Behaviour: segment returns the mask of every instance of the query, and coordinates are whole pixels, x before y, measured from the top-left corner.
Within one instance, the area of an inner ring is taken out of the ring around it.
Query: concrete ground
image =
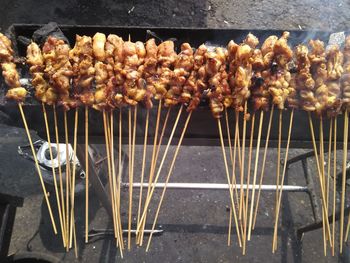
[[[322,230],[318,230],[305,234],[302,244],[297,242],[295,232],[298,227],[313,222],[309,197],[304,193],[285,193],[283,200],[277,252],[272,255],[271,248],[274,218],[274,192],[263,193],[256,228],[249,243],[246,256],[242,256],[237,241],[237,236],[233,234],[233,243],[229,248],[227,244],[229,195],[227,191],[178,191],[168,190],[158,222],[164,231],[162,236],[154,237],[150,251],[146,254],[143,248],[137,248],[134,244],[130,252],[125,251],[123,262],[278,262],[348,262],[336,252],[335,257],[323,256]],[[11,23],[45,23],[51,21],[67,24],[145,25],[150,26],[222,27],[254,29],[296,29],[347,30],[350,24],[349,3],[343,0],[329,1],[274,1],[270,0],[258,1],[229,1],[225,0],[205,1],[150,1],[145,9],[145,3],[134,1],[71,1],[55,1],[51,3],[44,1],[3,1],[0,22],[0,28],[4,31]],[[20,158],[17,153],[17,146],[28,143],[23,130],[0,124],[0,191],[24,197],[24,206],[18,210],[11,245],[10,254],[28,250],[53,255],[65,262],[75,261],[73,252],[64,253],[59,237],[55,237],[52,233],[48,215],[34,166],[30,162]],[[172,182],[206,182],[225,183],[225,173],[220,147],[182,147],[172,178]],[[116,262],[121,260],[113,238],[104,238],[87,245],[83,244],[82,237],[84,221],[83,212],[84,199],[78,197],[76,205],[77,232],[79,239],[79,262]],[[104,209],[96,200],[95,196],[91,194],[91,228],[100,229],[111,228],[111,222]],[[268,152],[265,184],[273,184],[275,179],[276,159],[276,150],[272,149]],[[301,164],[292,165],[286,183],[293,185],[305,185]],[[136,147],[136,167],[140,167],[142,148]],[[290,157],[303,153],[304,150],[292,149],[290,153]],[[311,172],[316,180],[315,164],[310,162]],[[121,197],[125,200],[127,195],[126,190]],[[128,215],[123,213],[124,224]],[[153,201],[159,200],[158,192]],[[134,204],[138,200],[135,194]],[[136,218],[136,206],[133,210]]]

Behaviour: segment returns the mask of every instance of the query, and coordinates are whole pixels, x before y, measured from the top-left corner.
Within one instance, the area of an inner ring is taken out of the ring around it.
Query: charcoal
[[[68,39],[65,37],[63,33],[56,22],[51,22],[43,26],[34,32],[32,37],[33,41],[41,45],[43,45],[48,37],[51,36],[58,38],[56,39],[61,39],[65,41],[67,43],[69,43]]]

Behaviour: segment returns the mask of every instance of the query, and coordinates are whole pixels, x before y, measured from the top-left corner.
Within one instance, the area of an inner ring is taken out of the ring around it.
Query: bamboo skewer
[[[250,180],[252,156],[253,140],[254,136],[255,120],[255,111],[252,116],[251,125],[250,141],[249,146],[249,153],[248,160],[247,175],[246,184],[248,185],[250,184]],[[243,254],[244,256],[246,251],[247,231],[247,226],[249,202],[249,189],[247,186],[246,192],[245,201],[244,218],[243,216],[244,223],[244,227],[243,244]]]
[[[327,183],[326,187],[327,205],[327,211],[329,214],[329,197],[330,183],[331,159],[332,150],[333,126],[333,118],[330,119],[329,132],[328,149],[327,168]],[[332,252],[333,250],[333,241],[331,246]],[[333,255],[333,252],[332,253]]]
[[[348,111],[347,108],[344,114],[344,126],[343,147],[343,159],[342,180],[342,188],[341,196],[340,225],[340,252],[341,254],[343,250],[344,234],[344,217],[345,201],[346,181],[347,155],[348,135]]]
[[[129,183],[131,186],[131,188],[129,188],[129,212],[128,231],[128,248],[130,251],[131,245],[131,233],[132,213],[132,203],[133,185],[133,181],[134,165],[134,161],[135,143],[136,133],[137,113],[137,106],[135,106],[134,111],[134,118],[132,136],[132,141],[131,148],[129,145],[129,150],[131,149],[131,165],[130,172]],[[131,111],[129,107],[129,133],[131,130],[130,131],[131,118]],[[129,137],[129,143],[130,141],[130,135]]]
[[[144,175],[146,159],[147,142],[148,136],[149,118],[149,109],[147,109],[145,125],[144,141],[143,150],[142,166],[141,171],[141,180],[140,178],[141,185],[139,193],[138,216],[137,214],[137,226],[139,226],[140,222],[140,217],[142,202],[143,185],[144,179]]]
[[[294,108],[293,108],[290,115],[290,121],[289,126],[287,143],[286,147],[286,151],[284,160],[284,164],[280,183],[280,187],[279,189],[277,188],[278,194],[279,192],[277,203],[276,219],[275,222],[274,227],[273,246],[272,250],[273,254],[276,251],[277,247],[277,239],[278,225],[279,213],[281,204],[283,188],[283,185],[286,172],[287,163],[289,150],[291,133],[293,124],[294,112]]]
[[[120,235],[120,245],[122,249],[124,248],[123,237],[123,233],[121,221],[120,212],[120,197],[121,185],[122,165],[122,111],[120,108],[119,113],[119,139],[118,166],[118,175],[117,186],[118,190],[117,201],[118,209],[117,214],[117,218],[119,227]]]
[[[57,157],[59,176],[60,192],[62,211],[62,221],[63,225],[64,233],[62,234],[64,238],[64,247],[68,246],[67,245],[66,240],[66,229],[67,227],[65,219],[66,218],[65,216],[66,212],[65,208],[64,189],[63,191],[64,186],[63,181],[61,164],[60,149],[60,145],[58,131],[58,125],[56,107],[54,103],[53,105],[54,123],[55,129],[55,133],[57,149]]]
[[[238,199],[239,197],[236,185],[236,177],[235,168],[236,160],[237,144],[237,140],[239,141],[238,136],[239,138],[238,123],[238,117],[237,119],[238,114],[236,114],[236,127],[234,141],[234,150],[232,155],[231,136],[231,132],[230,132],[228,116],[227,110],[225,107],[225,115],[227,131],[229,144],[231,161],[232,163],[232,175],[231,179],[232,187],[230,188],[234,188],[235,192],[235,196],[237,204],[237,206],[239,201]],[[229,247],[231,243],[232,213],[232,208],[230,208],[229,222],[228,239],[228,245]]]
[[[89,126],[89,111],[88,106],[85,106],[85,243],[88,243],[89,222],[89,167],[88,163],[89,159],[89,155],[88,148],[89,142],[88,138]]]
[[[104,130],[105,139],[106,149],[107,159],[108,179],[110,191],[110,194],[112,210],[113,215],[112,217],[113,221],[113,225],[115,237],[117,236],[117,232],[115,214],[115,204],[113,195],[112,182],[111,168],[110,153],[109,139],[108,132],[107,121],[106,112],[107,111],[103,110],[103,114]]]
[[[326,201],[326,205],[323,209],[323,210],[328,209],[328,198],[326,189],[325,178],[324,159],[324,151],[323,132],[323,123],[322,114],[320,117],[320,159],[322,178],[322,183],[321,187],[325,188],[324,189]],[[324,213],[322,213],[322,218],[323,218],[322,222],[323,226],[322,230],[323,234],[324,246],[324,254],[326,257],[327,251],[327,241],[326,243],[327,236],[325,230],[325,221],[326,219]]]
[[[220,119],[217,119],[218,126],[220,138],[221,145],[223,157],[225,168],[227,179],[227,180],[230,185],[230,176],[227,163],[225,148],[223,147],[225,147],[223,139],[221,124]],[[229,189],[231,205],[233,212],[236,228],[237,235],[239,244],[239,246],[242,246],[241,236],[240,234],[238,221],[236,213],[235,204],[234,200],[233,191],[231,187],[229,187]]]
[[[70,169],[69,150],[69,144],[68,131],[67,116],[67,112],[68,111],[64,110],[64,129],[65,135],[66,155],[66,227],[67,225],[66,232],[66,243],[67,245],[66,250],[68,251],[70,247],[69,244],[69,238],[70,236],[69,232],[70,228],[69,219],[70,204],[69,206],[70,182]]]
[[[119,206],[117,194],[117,190],[116,173],[115,168],[114,147],[114,116],[113,111],[111,111],[110,116],[110,145],[112,173],[113,194],[115,211],[116,230],[117,244],[119,244],[119,249],[121,256],[121,258],[123,258],[123,254],[122,250],[123,248],[122,233],[120,225],[119,214]]]
[[[132,212],[132,193],[133,187],[131,177],[132,156],[132,130],[131,126],[132,120],[131,112],[131,108],[129,108],[128,111],[128,145],[129,165],[128,169],[129,177],[129,199],[128,218],[128,250],[132,249],[131,248],[131,230]]]
[[[278,197],[278,191],[280,179],[280,175],[281,157],[281,145],[282,127],[283,112],[280,108],[279,113],[278,139],[277,156],[277,166],[276,173],[276,183],[275,208],[275,222],[277,219],[277,215]]]
[[[319,160],[318,157],[316,143],[315,138],[313,125],[310,112],[308,112],[308,116],[311,133],[315,155],[316,164],[318,172],[320,183],[322,182],[322,178]],[[325,224],[327,235],[330,236],[330,228],[328,220],[328,214],[327,210],[325,210],[325,217],[327,220],[325,220]],[[325,196],[324,189],[325,188],[321,187],[321,198],[323,207],[325,207],[326,201]],[[332,244],[331,239],[330,240],[330,244]]]
[[[35,163],[36,168],[39,176],[40,181],[44,195],[45,199],[48,209],[51,221],[53,228],[55,234],[57,234],[57,230],[56,226],[51,207],[46,189],[42,176],[41,169],[40,169],[36,154],[31,137],[27,123],[21,103],[18,103],[18,105],[21,115],[26,132],[30,145]]]
[[[337,159],[337,116],[335,116],[334,119],[334,124],[333,151],[333,199],[332,226],[332,237],[333,242],[332,249],[332,255],[334,255],[335,249],[335,215],[336,207],[337,181],[337,163],[336,165]]]
[[[263,109],[262,111],[261,109],[259,127],[258,132],[258,136],[256,150],[255,164],[254,171],[253,180],[253,184],[251,200],[250,213],[249,217],[248,236],[248,241],[250,240],[252,227],[253,210],[255,197],[255,189],[257,173],[258,168],[259,156],[260,145],[261,137],[262,127],[264,115]],[[248,207],[248,202],[247,205]]]
[[[230,157],[232,169],[230,184],[231,185],[232,183],[232,186],[235,190],[235,198],[237,202],[238,194],[236,185],[235,170],[235,161],[236,149],[237,141],[236,143],[237,137],[237,132],[235,132],[234,145],[234,149],[232,152],[231,133],[229,124],[227,108],[225,108],[225,117],[227,133],[229,148]]]
[[[157,112],[156,123],[154,138],[152,154],[151,161],[149,178],[148,183],[147,193],[146,200],[149,198],[151,187],[153,180],[155,168],[155,160],[157,148],[158,134],[160,118],[162,106],[162,98],[161,100],[160,98]],[[140,227],[142,228],[141,235],[139,233],[139,226],[137,231],[136,232],[137,242],[141,247],[143,243],[143,228],[144,230],[146,220],[143,221]],[[145,216],[146,216],[147,219],[147,213]]]
[[[42,104],[42,108],[44,117],[46,132],[49,150],[50,157],[51,161],[53,178],[54,182],[55,193],[58,210],[59,215],[60,225],[62,236],[63,244],[65,248],[64,232],[64,229],[61,206],[60,202],[59,191],[57,184],[57,180],[55,167],[53,155],[52,151],[50,134],[48,121],[47,116],[46,108],[43,102]]]
[[[259,189],[258,191],[256,205],[254,213],[254,217],[252,227],[253,231],[254,230],[256,222],[258,208],[260,199],[262,184],[264,177],[266,160],[270,134],[272,121],[274,112],[274,105],[272,105],[269,121],[268,126],[266,138],[265,146],[262,164],[260,179],[259,185]]]
[[[164,135],[166,128],[168,120],[170,113],[172,107],[169,107],[167,111],[167,112],[163,125],[161,133],[158,144],[156,153],[154,163],[154,168],[155,170],[156,166],[160,150],[160,149]]]
[[[70,243],[70,248],[72,247],[73,235],[73,225],[75,225],[74,207],[75,199],[75,182],[76,162],[76,155],[77,137],[78,117],[78,108],[76,108],[75,111],[75,119],[74,128],[73,147],[73,167],[72,171],[71,194],[71,203],[70,222],[70,238],[69,245]]]
[[[136,231],[136,232],[140,231],[140,228],[145,225],[146,217],[146,215],[148,211],[148,207],[155,189],[156,184],[160,175],[163,165],[169,149],[169,147],[171,143],[180,117],[182,112],[183,106],[182,104],[179,110],[173,127],[167,144],[159,167],[154,181],[151,187],[150,193],[148,197],[146,199],[145,204],[142,215],[140,221],[141,222],[139,226]],[[145,230],[143,229],[142,229],[142,233]],[[143,233],[140,235],[143,236]],[[142,244],[141,242],[140,245]]]
[[[169,182],[174,166],[180,148],[182,143],[183,138],[187,129],[188,124],[190,120],[192,113],[192,111],[190,111],[184,125],[180,138],[173,157],[168,174],[167,175],[164,187],[162,193],[157,209],[154,221],[152,227],[151,233],[147,243],[146,252],[148,252],[151,242],[155,227],[159,214],[160,209],[164,198],[168,182]]]
[[[247,107],[247,103],[246,101],[244,106],[243,123],[243,128],[242,141],[242,145],[241,164],[241,168],[240,181],[241,185],[240,192],[240,196],[239,215],[239,220],[243,219],[242,218],[242,212],[244,203],[243,198],[243,193],[244,175],[244,171],[245,153],[245,148],[246,130],[246,125],[247,119],[246,121]]]

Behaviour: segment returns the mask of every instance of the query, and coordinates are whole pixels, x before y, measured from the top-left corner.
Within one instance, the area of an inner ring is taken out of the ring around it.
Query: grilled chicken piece
[[[16,68],[16,65],[13,60],[14,60],[13,53],[12,44],[9,38],[4,35],[0,33],[0,62],[1,66],[2,74],[4,78],[5,82],[9,88],[5,98],[14,100],[20,102],[24,101],[27,94],[26,88],[21,87],[19,80],[19,74]]]

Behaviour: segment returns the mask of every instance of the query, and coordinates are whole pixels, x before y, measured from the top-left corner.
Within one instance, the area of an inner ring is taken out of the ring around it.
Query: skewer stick
[[[128,224],[129,222],[128,228],[129,226],[128,237],[128,248],[130,251],[131,243],[131,230],[132,210],[132,202],[133,184],[134,164],[135,146],[137,119],[137,104],[134,109],[134,116],[133,129],[132,136],[131,163],[130,174],[129,183],[131,186],[131,192],[129,192],[129,220]],[[130,118],[131,114],[131,110],[129,107],[129,125],[131,120]]]
[[[44,195],[45,199],[48,209],[51,221],[55,235],[57,232],[55,221],[52,212],[51,206],[49,201],[48,196],[44,182],[42,176],[41,169],[40,169],[36,154],[31,137],[28,127],[27,123],[21,103],[18,103],[18,105],[21,115],[24,125],[26,132],[30,145],[35,163],[36,168],[39,176],[40,181]]]
[[[132,249],[131,248],[131,231],[132,205],[132,191],[133,187],[131,181],[131,171],[132,159],[131,155],[132,147],[131,142],[132,144],[132,135],[131,130],[132,132],[131,125],[131,110],[129,107],[128,112],[128,146],[129,164],[128,168],[129,178],[129,199],[128,218],[128,250]]]
[[[333,129],[333,118],[330,119],[329,132],[328,150],[327,167],[327,179],[326,190],[327,208],[326,208],[329,213],[329,197],[330,179],[331,161],[332,147],[332,143],[333,133],[332,135]],[[331,245],[332,253],[333,255],[334,251],[333,246],[333,241]],[[325,227],[324,230],[325,232]]]
[[[332,238],[333,236],[332,254],[334,257],[335,247],[335,213],[336,207],[337,181],[337,156],[337,116],[335,116],[334,119],[334,124],[333,151],[333,200],[332,223]]]
[[[326,205],[327,206],[323,207],[323,210],[327,209],[328,205],[328,198],[326,189],[325,178],[324,159],[324,155],[323,128],[323,123],[322,114],[320,117],[320,159],[322,178],[322,185],[320,185],[324,188],[326,201]],[[325,225],[324,227],[325,221],[324,223],[325,219],[324,213],[322,213],[322,219],[323,217],[322,223],[323,221],[323,226],[322,233],[323,231],[324,250],[324,254],[326,257],[327,249],[327,245],[326,241],[327,237],[325,230]]]
[[[49,152],[52,165],[52,169],[54,184],[56,199],[58,209],[60,224],[62,236],[62,238],[64,246],[65,246],[64,235],[64,229],[62,219],[63,221],[61,208],[60,201],[59,192],[57,184],[56,172],[55,167],[53,155],[51,145],[51,141],[49,127],[47,116],[46,108],[43,102],[42,104],[42,108],[44,117],[46,132],[49,149]]]
[[[118,167],[118,175],[117,186],[118,190],[117,199],[117,205],[118,205],[117,209],[118,209],[117,213],[117,217],[119,228],[120,234],[120,245],[123,250],[124,248],[123,237],[123,233],[121,221],[120,212],[120,195],[121,185],[122,165],[122,109],[120,109],[119,112],[119,140]]]
[[[108,176],[110,192],[111,203],[113,216],[112,218],[113,220],[113,225],[114,229],[115,237],[117,236],[117,232],[115,216],[115,205],[113,194],[112,183],[111,166],[110,153],[109,138],[108,134],[107,119],[106,112],[107,111],[103,110],[103,116],[104,128],[105,142],[106,146],[107,162]]]
[[[346,182],[346,178],[347,158],[347,153],[348,147],[347,149],[348,141],[348,109],[346,109],[344,116],[344,126],[343,147],[343,159],[342,180],[342,189],[341,196],[340,225],[340,254],[341,252],[342,254],[344,238],[343,240],[344,234],[344,218],[345,200]]]
[[[253,182],[252,194],[251,199],[250,213],[249,217],[248,236],[248,241],[250,240],[251,236],[252,225],[253,211],[254,204],[255,198],[255,189],[258,166],[259,158],[259,154],[261,137],[262,127],[264,115],[264,111],[262,110],[261,109],[259,126],[257,143],[256,150],[255,165],[254,169]]]
[[[75,111],[75,117],[74,130],[73,149],[73,167],[72,172],[71,195],[71,203],[70,226],[70,243],[69,241],[70,247],[72,247],[73,233],[73,225],[75,225],[74,207],[75,199],[75,182],[76,162],[76,153],[77,137],[78,117],[78,108],[76,108]]]
[[[243,121],[243,125],[242,144],[242,149],[241,160],[241,170],[240,181],[241,185],[240,192],[240,196],[239,215],[239,220],[243,219],[242,218],[242,212],[244,203],[243,198],[243,193],[244,175],[244,171],[245,153],[245,148],[246,130],[246,125],[247,119],[246,121],[247,106],[247,102],[245,102],[244,108]]]
[[[252,157],[253,140],[254,136],[255,120],[255,111],[252,116],[251,127],[250,139],[249,148],[248,165],[247,172],[247,176],[246,183],[249,187],[250,182],[251,167]],[[245,203],[244,216],[243,218],[244,222],[244,226],[243,245],[243,254],[244,256],[246,251],[247,231],[247,226],[249,203],[249,188],[248,186],[246,190]]]
[[[85,191],[85,239],[85,243],[88,243],[89,222],[89,167],[88,163],[89,159],[88,145],[89,143],[88,137],[89,125],[89,111],[88,106],[85,106]]]
[[[146,159],[148,133],[149,121],[149,109],[147,109],[145,127],[144,140],[143,151],[143,155],[141,173],[141,180],[140,178],[141,185],[139,195],[138,213],[137,218],[137,226],[139,226],[140,222],[140,217],[142,202],[143,184],[144,178],[144,174]]]
[[[283,185],[286,172],[287,163],[289,150],[290,140],[293,123],[294,113],[294,108],[293,108],[290,115],[290,121],[289,126],[287,143],[286,147],[286,151],[284,160],[284,164],[282,173],[282,177],[280,183],[280,187],[279,189],[277,188],[278,193],[277,206],[276,216],[274,228],[273,245],[272,251],[273,253],[276,251],[277,247],[277,240],[278,224],[279,214],[281,203],[283,189]]]
[[[235,196],[237,204],[239,202],[238,199],[239,198],[237,189],[236,184],[236,174],[235,170],[236,162],[237,142],[239,136],[238,125],[238,112],[236,112],[236,127],[234,141],[234,148],[233,153],[232,155],[231,138],[231,132],[230,132],[228,116],[227,110],[225,107],[225,115],[227,131],[229,143],[231,161],[232,163],[232,175],[231,179],[232,187],[235,191]],[[230,208],[229,224],[228,237],[228,245],[229,247],[231,243],[231,239],[232,219],[232,208]]]
[[[281,145],[282,127],[283,112],[280,108],[279,113],[279,120],[278,137],[278,141],[277,156],[277,160],[276,179],[276,187],[275,200],[276,198],[275,205],[275,221],[277,217],[278,195],[278,192],[280,179],[281,153]]]
[[[122,240],[122,232],[120,228],[119,213],[119,207],[117,194],[117,190],[116,173],[115,168],[114,147],[114,116],[113,111],[111,111],[110,116],[110,143],[112,174],[113,194],[115,211],[116,231],[117,240],[117,244],[119,244],[119,250],[122,258],[123,258],[123,254],[122,249],[123,249]]]
[[[322,183],[322,176],[320,167],[320,163],[318,157],[316,143],[314,132],[313,123],[312,121],[310,112],[308,112],[308,116],[311,134],[315,156],[316,164],[317,167],[320,184]],[[326,209],[325,212],[325,220],[325,224],[327,235],[330,236],[330,228],[328,218],[328,213]],[[321,187],[321,194],[322,206],[325,207],[326,201],[324,189],[325,188]],[[331,237],[330,239],[330,244],[332,244]]]
[[[66,247],[67,246],[66,241],[66,228],[67,228],[65,220],[65,213],[66,215],[65,206],[64,192],[63,190],[64,186],[63,181],[61,164],[60,145],[58,131],[58,125],[56,108],[55,104],[53,104],[54,124],[55,128],[55,132],[57,151],[57,159],[58,165],[60,192],[61,201],[62,209],[62,221],[63,225],[64,233],[62,234],[64,238],[64,247]]]
[[[231,135],[231,133],[229,123],[227,108],[225,108],[225,117],[227,133],[229,148],[230,157],[232,169],[230,184],[234,184],[232,186],[235,190],[235,198],[237,201],[238,195],[237,189],[236,185],[235,170],[235,161],[236,149],[237,141],[236,143],[237,136],[237,132],[235,132],[234,145],[234,150],[232,150]]]
[[[221,145],[223,157],[225,168],[228,183],[230,183],[230,176],[228,168],[226,155],[224,142],[222,132],[221,123],[220,119],[217,119],[217,120],[219,131]],[[238,221],[236,213],[236,208],[235,210],[233,191],[231,187],[229,189],[231,204],[231,205],[233,212],[236,228],[237,235],[240,248],[242,245],[241,238],[240,234]]]
[[[179,141],[174,154],[168,174],[166,178],[166,180],[162,193],[157,209],[154,221],[152,226],[152,230],[149,238],[148,241],[146,249],[146,252],[148,252],[152,238],[157,220],[159,215],[159,213],[165,194],[168,182],[169,182],[175,163],[180,148],[182,143],[183,138],[187,129],[188,124],[190,120],[192,113],[192,111],[190,111],[187,118],[182,131]]]
[[[145,225],[146,217],[146,215],[148,211],[148,207],[155,189],[156,185],[157,182],[161,172],[165,159],[166,159],[170,144],[171,144],[178,122],[182,112],[183,106],[182,104],[179,110],[173,127],[167,144],[159,167],[149,195],[146,199],[144,208],[143,213],[140,220],[141,223],[137,229],[136,232],[140,231],[140,228]],[[143,236],[143,233],[141,233],[141,236]],[[142,244],[141,242],[140,245]]]
[[[159,100],[157,115],[156,120],[156,125],[155,129],[153,147],[151,161],[149,178],[148,182],[148,186],[146,200],[149,198],[152,183],[154,175],[155,169],[155,160],[157,149],[158,134],[160,118],[162,106],[162,99]],[[141,225],[141,236],[139,233],[139,229],[136,233],[137,239],[137,243],[141,246],[142,246],[143,240],[143,228],[144,230],[146,220],[144,220]],[[147,213],[145,216],[147,217]]]
[[[271,127],[274,111],[274,105],[272,105],[269,121],[268,126],[266,139],[264,152],[262,164],[260,179],[259,185],[259,189],[258,191],[256,205],[254,213],[254,218],[252,228],[254,230],[256,222],[258,208],[259,206],[260,197],[261,193],[262,184],[264,177],[266,160],[268,147],[269,145],[269,139],[270,135]]]
[[[67,245],[66,250],[68,251],[70,246],[69,245],[69,232],[70,228],[69,221],[69,215],[70,209],[69,211],[70,204],[69,206],[70,180],[70,169],[69,150],[69,144],[68,131],[67,116],[67,112],[68,111],[64,110],[64,126],[65,134],[66,154],[66,227],[67,225],[66,232],[66,243]]]
[[[155,164],[154,169],[155,169],[157,162],[163,138],[166,128],[168,120],[170,113],[172,107],[168,107],[168,109],[163,125],[161,133],[158,144],[156,153],[155,157],[154,166]]]

